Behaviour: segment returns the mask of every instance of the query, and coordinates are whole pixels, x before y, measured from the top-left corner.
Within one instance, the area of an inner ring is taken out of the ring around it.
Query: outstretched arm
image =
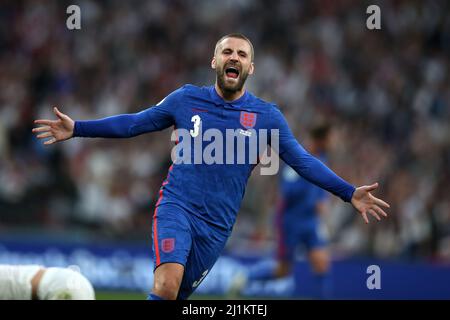
[[[34,121],[37,124],[42,124],[45,126],[33,129],[33,132],[40,133],[36,138],[52,138],[43,143],[47,145],[66,140],[73,137],[89,137],[94,138],[98,137],[105,138],[129,138],[147,132],[151,132],[167,127],[162,125],[163,119],[159,121],[154,120],[154,110],[148,109],[138,113],[132,114],[123,114],[96,120],[74,121],[68,116],[62,113],[55,107],[54,112],[59,120],[53,120],[43,119]]]
[[[284,117],[278,109],[274,109],[274,128],[279,130],[279,150],[277,150],[281,158],[289,165],[300,175],[309,181],[330,192],[347,202],[351,202],[354,207],[362,216],[365,222],[369,223],[367,215],[370,214],[380,221],[380,216],[388,216],[381,207],[389,208],[388,204],[382,200],[375,197],[370,193],[378,187],[378,182],[369,186],[363,186],[356,188],[338,176],[324,164],[319,160],[307,152],[297,141],[290,130]]]
[[[164,129],[174,124],[174,118],[173,114],[183,93],[183,87],[172,93],[157,105],[137,113],[131,114],[123,114],[109,117],[97,120],[75,121],[68,116],[62,113],[55,107],[54,112],[58,119],[56,120],[41,119],[34,122],[44,126],[32,129],[34,133],[38,133],[37,138],[52,138],[44,142],[45,146],[74,137],[92,137],[115,138],[126,138],[135,136],[140,134]]]

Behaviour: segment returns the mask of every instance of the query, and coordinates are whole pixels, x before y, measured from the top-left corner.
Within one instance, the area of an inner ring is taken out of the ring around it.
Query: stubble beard
[[[225,78],[226,77],[225,72],[225,66],[216,70],[216,79],[218,86],[221,90],[223,92],[227,94],[233,94],[242,90],[248,76],[248,73],[243,70],[240,71],[239,77],[237,82],[233,84],[227,83],[227,82]]]

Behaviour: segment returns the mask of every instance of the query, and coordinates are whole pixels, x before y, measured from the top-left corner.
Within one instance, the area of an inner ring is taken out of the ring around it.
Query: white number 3
[[[191,120],[194,124],[194,128],[190,130],[190,133],[192,137],[197,137],[199,133],[199,128],[201,123],[201,119],[199,115],[194,115],[191,119]]]

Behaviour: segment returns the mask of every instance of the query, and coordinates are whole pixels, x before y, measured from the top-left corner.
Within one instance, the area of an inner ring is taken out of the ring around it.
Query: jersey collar
[[[226,101],[221,97],[219,95],[216,90],[214,85],[213,85],[209,87],[210,94],[213,101],[218,105],[222,106],[227,109],[231,109],[246,110],[250,107],[248,105],[250,93],[246,90],[242,96],[238,99],[231,102]]]

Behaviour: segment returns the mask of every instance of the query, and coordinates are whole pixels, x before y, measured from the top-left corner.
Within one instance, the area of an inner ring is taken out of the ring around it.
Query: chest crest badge
[[[240,116],[240,122],[243,127],[247,129],[250,129],[254,127],[256,123],[257,117],[257,115],[258,114],[249,112],[241,111]]]

